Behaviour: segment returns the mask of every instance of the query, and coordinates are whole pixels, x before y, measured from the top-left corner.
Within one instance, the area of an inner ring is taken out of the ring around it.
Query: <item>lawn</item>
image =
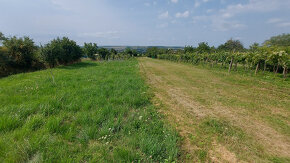
[[[0,162],[82,162],[134,162],[142,161],[147,162],[163,162],[176,160],[178,155],[178,137],[176,132],[162,121],[162,116],[158,114],[157,109],[150,103],[152,95],[141,77],[137,60],[133,59],[125,61],[97,62],[86,61],[72,65],[59,67],[51,70],[46,70],[30,73],[24,73],[0,79]],[[56,80],[54,84],[50,71]]]

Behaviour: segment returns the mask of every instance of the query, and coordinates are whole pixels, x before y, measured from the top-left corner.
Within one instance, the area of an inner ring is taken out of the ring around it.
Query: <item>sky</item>
[[[43,44],[47,43],[54,38],[66,36],[74,40],[81,45],[85,42],[93,42],[99,45],[147,46],[183,46],[188,45],[197,46],[199,42],[208,42],[210,46],[218,46],[231,38],[240,40],[246,47],[255,42],[262,43],[272,36],[284,33],[290,33],[290,0],[0,0],[0,31],[7,36],[28,36],[32,38],[36,44]]]

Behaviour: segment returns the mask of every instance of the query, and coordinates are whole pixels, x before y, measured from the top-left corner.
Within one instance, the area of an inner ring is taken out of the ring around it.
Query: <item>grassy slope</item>
[[[268,74],[263,78],[250,75],[247,73],[239,73],[233,72],[229,75],[225,69],[209,69],[206,67],[183,64],[160,60],[155,60],[147,58],[141,58],[140,63],[144,73],[147,77],[154,90],[156,95],[164,106],[163,113],[167,115],[173,125],[177,128],[184,139],[183,148],[185,152],[183,159],[189,161],[195,160],[204,162],[210,160],[224,162],[228,161],[233,162],[241,160],[252,162],[285,162],[290,161],[290,126],[290,81],[275,77]]]
[[[141,160],[146,161],[159,161],[172,160],[176,159],[178,150],[177,145],[177,134],[168,128],[160,121],[160,117],[153,106],[150,102],[150,96],[147,92],[147,88],[140,77],[138,65],[136,60],[128,61],[104,62],[103,63],[91,62],[84,62],[69,66],[56,68],[52,70],[55,77],[56,85],[53,84],[48,70],[31,73],[14,75],[0,80],[0,162],[44,161],[46,162],[57,161],[91,161],[112,162]]]

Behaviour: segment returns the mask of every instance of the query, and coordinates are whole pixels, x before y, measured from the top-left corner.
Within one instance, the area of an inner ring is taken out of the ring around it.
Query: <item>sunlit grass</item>
[[[177,143],[178,139],[177,134],[163,123],[160,116],[150,101],[150,96],[139,73],[139,68],[136,60],[105,62],[100,63],[87,61],[69,66],[52,69],[55,80],[55,85],[48,70],[40,71],[31,73],[14,75],[0,80],[0,162],[20,162],[29,161],[60,162],[81,161],[118,162],[123,161],[127,162],[138,161],[157,161],[176,160],[178,152]]]

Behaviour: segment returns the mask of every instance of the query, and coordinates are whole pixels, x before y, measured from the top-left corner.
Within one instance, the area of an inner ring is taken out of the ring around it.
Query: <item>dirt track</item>
[[[258,142],[254,145],[248,143],[249,148],[259,146],[255,152],[250,152],[245,156],[237,152],[239,147],[235,150],[231,150],[233,145],[225,142],[220,142],[217,140],[213,140],[208,155],[210,161],[219,162],[239,162],[264,161],[266,156],[272,157],[290,158],[290,138],[289,134],[290,116],[290,89],[286,88],[280,88],[270,83],[260,81],[253,78],[246,78],[236,74],[231,76],[223,72],[213,71],[203,68],[199,68],[189,65],[159,60],[155,60],[142,57],[139,61],[141,71],[154,92],[158,102],[165,105],[161,108],[161,112],[165,115],[170,123],[174,125],[184,139],[182,145],[183,155],[181,159],[188,161],[195,158],[196,149],[198,148],[194,142],[190,140],[190,135],[195,135],[196,128],[202,120],[210,118],[225,120],[231,125],[239,128],[250,137],[253,138],[253,142]],[[271,121],[272,116],[274,119],[282,123],[276,123]]]

